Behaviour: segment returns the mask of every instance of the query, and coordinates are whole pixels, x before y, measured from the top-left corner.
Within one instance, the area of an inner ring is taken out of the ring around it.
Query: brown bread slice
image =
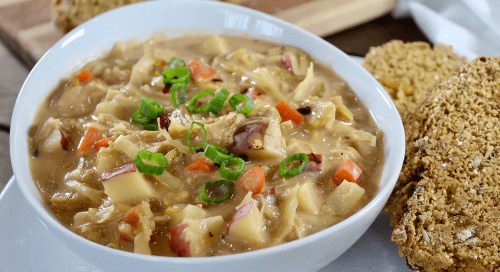
[[[422,42],[418,42],[404,43],[398,40],[394,40],[379,47],[371,47],[364,59],[363,66],[369,72],[379,81],[393,100],[401,116],[404,124],[416,108],[418,103],[433,86],[442,80],[448,78],[454,71],[467,62],[466,58],[460,56],[453,52],[451,46],[446,46],[442,44],[438,44],[432,48],[428,43]]]
[[[384,210],[391,215],[392,223],[395,227],[391,239],[398,244],[399,252],[415,267],[420,267],[424,271],[500,271],[500,57],[487,58],[483,57],[474,60],[461,68],[447,80],[442,82],[428,93],[405,125],[406,137],[406,146],[405,161],[397,184]]]

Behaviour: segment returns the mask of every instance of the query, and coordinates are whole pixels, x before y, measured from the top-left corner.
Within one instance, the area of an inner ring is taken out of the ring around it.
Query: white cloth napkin
[[[411,15],[421,30],[433,44],[442,43],[453,46],[454,51],[465,56],[470,60],[480,56],[500,56],[500,0],[399,0],[396,8],[393,12],[393,17],[399,17]]]

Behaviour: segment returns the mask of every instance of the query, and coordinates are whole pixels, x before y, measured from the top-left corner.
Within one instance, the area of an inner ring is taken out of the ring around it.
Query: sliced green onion
[[[287,178],[293,177],[297,175],[305,169],[309,161],[309,159],[307,155],[303,153],[297,153],[292,155],[291,155],[286,158],[280,163],[279,167],[279,171],[281,175]],[[293,162],[294,161],[302,161],[302,163],[297,167],[287,171],[286,167],[288,164]]]
[[[220,169],[220,176],[225,179],[235,181],[243,172],[245,168],[246,164],[246,163],[243,159],[236,157],[230,159],[222,161]],[[236,166],[240,169],[236,171],[233,171],[227,168],[229,165],[229,167],[234,166]]]
[[[173,57],[170,62],[170,68],[181,67],[185,67],[186,65],[186,64],[182,59],[175,57]]]
[[[186,99],[186,85],[182,83],[175,83],[171,88],[171,99],[174,106],[178,106],[179,104],[184,102]],[[180,91],[180,97],[178,101],[177,92]]]
[[[226,160],[230,159],[234,157],[234,155],[229,153],[228,151],[220,147],[212,145],[207,145],[204,152],[204,155],[211,160],[218,164],[222,164],[223,161]]]
[[[199,192],[200,198],[205,202],[216,203],[220,203],[228,199],[231,193],[231,183],[225,180],[218,180],[220,181],[212,182],[208,182],[204,184],[201,188]],[[208,187],[216,187],[221,185],[223,185],[227,188],[226,195],[222,198],[213,198],[206,196],[205,192],[205,188]]]
[[[218,92],[217,92],[211,100],[210,103],[210,109],[209,107],[208,111],[216,115],[218,115],[225,102],[229,96],[230,94],[226,89],[222,89]]]
[[[229,103],[235,112],[241,113],[247,116],[250,114],[253,109],[255,105],[253,99],[249,97],[242,94],[235,94],[230,98]],[[238,105],[243,102],[246,102],[245,106],[240,110],[238,107]]]
[[[159,153],[153,153],[146,150],[142,150],[138,152],[138,153],[133,163],[136,165],[137,170],[141,173],[149,175],[162,175],[168,165],[168,161],[163,154]],[[144,160],[157,163],[159,165],[153,165],[145,163]]]
[[[318,93],[318,97],[321,97],[319,98],[323,97],[325,91],[325,87],[323,83],[321,83]]]
[[[152,99],[146,97],[142,97],[140,106],[139,111],[140,109],[141,114],[150,119],[156,119],[164,110],[164,106],[161,104]]]
[[[190,73],[189,68],[185,67],[175,67],[167,70],[162,73],[164,84],[166,85],[170,84],[171,86],[177,83],[183,83],[186,85],[191,81],[191,77]]]
[[[192,97],[192,99],[188,102],[187,106],[191,113],[197,113],[206,112],[211,106],[210,102],[206,105],[198,108],[194,108],[195,105],[197,104],[198,100],[205,96],[210,95],[215,96],[215,93],[212,91],[206,90],[199,93]]]
[[[163,113],[164,109],[163,105],[153,100],[146,97],[142,97],[140,107],[132,114],[131,118],[132,122],[140,124],[147,130],[158,130],[158,126],[156,121],[157,117]]]
[[[203,124],[202,124],[198,122],[192,122],[192,123],[188,132],[186,136],[186,145],[189,149],[193,151],[197,151],[201,149],[206,147],[207,143],[207,134]],[[199,126],[202,130],[204,134],[204,139],[202,145],[202,146],[197,148],[190,145],[190,141],[189,138],[195,124]]]
[[[143,115],[142,114],[139,108],[132,114],[131,118],[134,123],[143,124],[144,124],[150,121],[150,119]]]
[[[150,131],[154,131],[158,130],[158,125],[155,119],[155,122],[147,123],[142,124],[143,128],[146,130]]]

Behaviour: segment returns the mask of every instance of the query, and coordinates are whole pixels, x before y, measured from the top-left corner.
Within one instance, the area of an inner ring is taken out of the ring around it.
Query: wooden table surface
[[[8,48],[8,44],[1,39],[2,35],[0,35],[0,70],[0,174],[0,191],[2,190],[12,175],[12,170],[10,162],[9,143],[9,136],[10,122],[13,108],[19,91],[33,64],[29,62],[24,62],[15,55],[16,48]],[[370,46],[377,46],[394,39],[399,39],[405,41],[429,41],[419,30],[411,18],[398,19],[394,19],[389,15],[364,24],[327,37],[325,39],[348,54],[358,56],[363,56],[367,53]]]

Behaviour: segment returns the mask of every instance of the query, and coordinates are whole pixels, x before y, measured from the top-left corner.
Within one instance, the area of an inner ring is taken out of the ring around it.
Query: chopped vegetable
[[[230,98],[229,103],[233,109],[235,111],[243,114],[247,117],[251,112],[255,106],[254,101],[253,99],[249,97],[242,94],[235,94]],[[245,104],[243,108],[238,108],[238,104],[245,102]]]
[[[220,147],[212,145],[207,145],[205,149],[204,154],[205,156],[213,161],[217,164],[222,164],[223,161],[234,157],[234,155],[229,153],[228,151]]]
[[[162,153],[153,153],[146,150],[142,150],[137,153],[136,159],[135,157],[134,164],[136,165],[138,172],[149,175],[162,175],[165,170],[168,166],[168,161]],[[145,163],[144,161],[154,162],[159,165],[154,165]]]
[[[174,106],[178,106],[179,104],[184,102],[186,99],[186,85],[182,83],[175,83],[171,88],[171,97],[172,103]],[[178,90],[180,92],[180,96],[178,99],[178,93],[177,95]]]
[[[191,60],[188,64],[189,70],[190,70],[192,79],[196,82],[201,82],[206,80],[209,79],[216,74],[216,70],[211,67],[205,65],[195,60]]]
[[[132,122],[137,123],[142,125],[144,129],[151,130],[158,130],[158,126],[156,120],[159,116],[163,113],[164,109],[163,105],[153,100],[146,97],[142,97],[140,107],[132,114],[131,118]]]
[[[188,102],[187,106],[191,113],[198,113],[205,112],[209,110],[211,106],[211,103],[209,103],[204,106],[198,108],[194,108],[195,105],[197,104],[198,100],[205,96],[210,95],[215,96],[215,93],[212,91],[206,90],[199,93],[192,97],[192,99]]]
[[[191,80],[190,71],[191,70],[186,67],[175,67],[167,70],[162,73],[163,79],[164,84],[172,86],[177,83],[180,83],[185,85],[189,84]]]
[[[305,118],[297,111],[291,108],[287,103],[282,100],[276,105],[276,109],[277,109],[281,117],[283,122],[290,120],[295,124],[293,125],[299,126],[304,122]]]
[[[195,161],[186,167],[185,170],[190,173],[194,173],[198,172],[209,173],[215,171],[215,167],[214,162],[205,157],[203,157]]]
[[[210,104],[208,111],[216,115],[218,115],[225,102],[229,96],[229,92],[225,89],[223,88],[218,92],[217,92],[211,100],[209,104]]]
[[[246,163],[243,159],[236,157],[235,158],[231,158],[227,160],[222,161],[220,169],[220,176],[225,179],[233,181],[237,180],[237,179],[243,172],[245,168],[246,164]],[[239,169],[234,171],[227,168],[228,166],[230,167],[235,166],[239,168]]]
[[[185,67],[186,65],[186,63],[182,59],[175,57],[173,57],[170,62],[170,68],[181,67]]]
[[[201,188],[199,192],[200,197],[204,202],[215,203],[220,203],[228,199],[231,193],[231,185],[228,181],[224,180],[218,180],[220,181],[212,182],[208,182],[204,184]],[[225,195],[220,198],[214,198],[206,196],[205,190],[207,187],[212,188],[214,188],[219,186],[222,185],[226,186]]]
[[[316,154],[310,153],[312,154],[307,154],[308,158],[309,158],[309,162],[305,170],[306,171],[314,171],[321,172],[322,170],[322,155],[320,154]]]
[[[202,124],[198,122],[192,122],[192,123],[188,132],[186,135],[186,145],[189,149],[193,151],[197,151],[205,148],[207,144],[207,134],[203,124]],[[193,129],[193,127],[195,124],[199,126],[202,130],[204,134],[204,139],[202,145],[202,146],[197,148],[190,145],[190,141],[189,139]]]
[[[238,178],[238,182],[241,188],[246,192],[252,191],[252,196],[253,196],[260,193],[262,190],[265,184],[265,176],[260,166],[257,166],[244,173]]]
[[[350,159],[346,159],[341,165],[339,170],[335,173],[333,180],[334,184],[338,186],[345,180],[349,182],[357,182],[362,173],[361,169],[355,162]]]
[[[103,137],[102,133],[98,130],[92,127],[89,127],[84,134],[84,135],[78,147],[78,152],[81,153],[85,152],[92,149],[94,145],[97,141],[102,139]]]
[[[134,228],[138,226],[140,220],[140,216],[139,215],[135,209],[132,209],[127,216],[125,220],[126,223],[132,225],[130,226],[134,227]]]
[[[91,81],[97,81],[97,80],[88,70],[84,70],[79,74],[78,74],[76,78],[77,78],[80,83],[87,83]]]
[[[284,55],[281,61],[281,65],[287,70],[291,73],[293,74],[292,62],[290,57],[289,55],[285,55],[285,57]]]
[[[114,138],[105,138],[96,141],[93,146],[93,149],[98,150],[101,148],[105,147],[109,147],[109,142],[114,140],[112,139]]]
[[[279,171],[281,175],[287,178],[293,177],[297,175],[305,169],[309,161],[309,159],[307,155],[303,153],[297,153],[292,155],[291,155],[286,158],[280,163],[279,167]],[[288,164],[293,162],[294,161],[302,161],[300,165],[290,170],[287,170],[286,167]]]

